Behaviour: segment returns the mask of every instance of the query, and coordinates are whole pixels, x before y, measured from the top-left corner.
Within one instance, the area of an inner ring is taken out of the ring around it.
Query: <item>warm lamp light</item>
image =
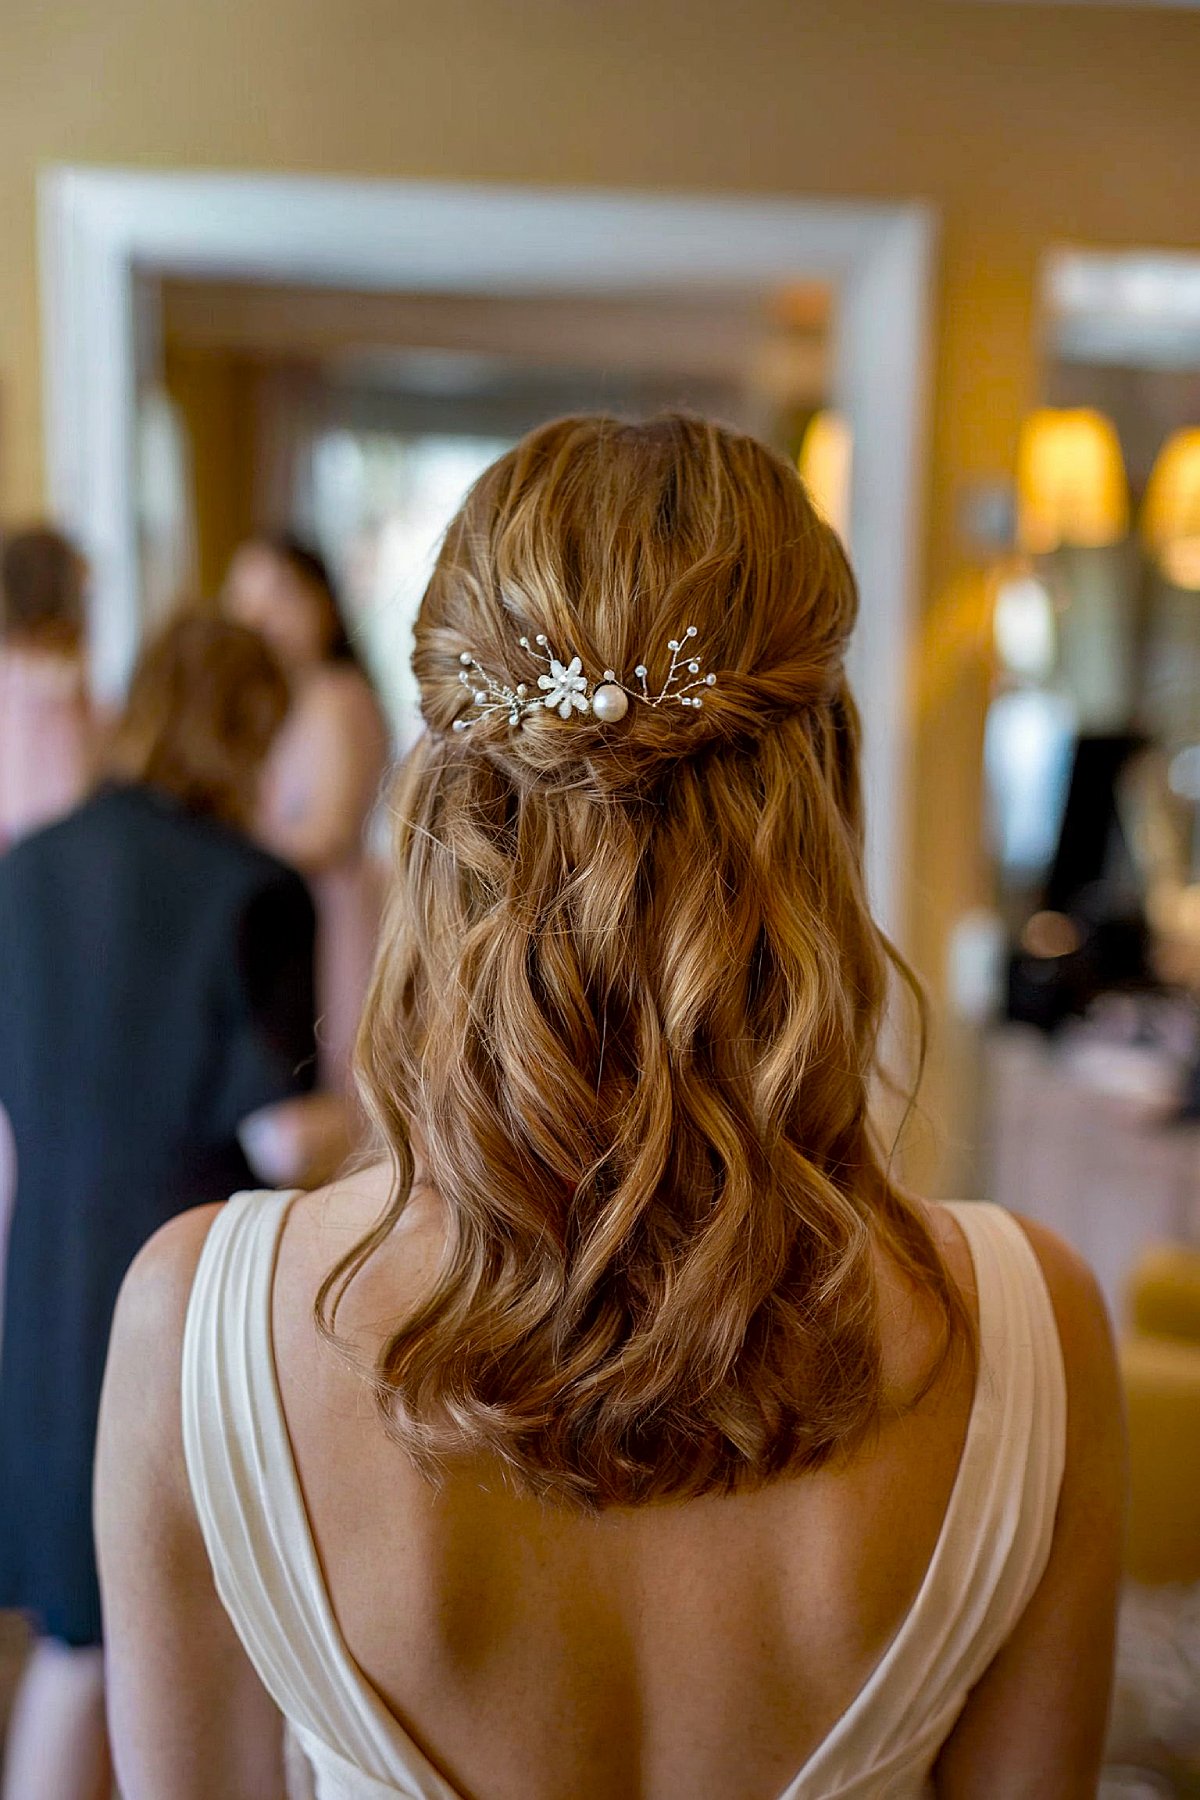
[[[1120,444],[1112,421],[1091,408],[1063,410],[1044,408],[1035,411],[1024,420],[1019,441],[1017,471],[1019,536],[1024,549],[1038,555],[1062,546],[1099,547],[1119,542],[1128,529],[1128,494]]]
[[[798,456],[798,468],[817,510],[845,543],[849,542],[850,493],[852,461],[852,436],[849,424],[840,413],[826,409],[816,413],[806,427]]]
[[[1168,581],[1181,588],[1200,590],[1200,428],[1194,427],[1175,431],[1160,451],[1147,486],[1141,522],[1147,546]]]

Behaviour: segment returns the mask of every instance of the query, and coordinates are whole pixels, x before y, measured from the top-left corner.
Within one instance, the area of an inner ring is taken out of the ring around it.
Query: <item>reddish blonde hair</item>
[[[236,828],[248,828],[254,814],[259,774],[268,749],[288,710],[289,692],[285,676],[264,641],[249,628],[189,611],[172,621],[147,645],[136,666],[122,717],[116,727],[105,760],[108,773],[166,791],[190,811],[215,818]]]
[[[363,1095],[395,1159],[395,1195],[375,1230],[326,1277],[317,1316],[332,1332],[340,1295],[394,1226],[412,1190],[415,1145],[450,1219],[444,1262],[432,1293],[387,1336],[374,1373],[389,1427],[427,1471],[463,1452],[495,1456],[524,1491],[596,1507],[733,1490],[820,1466],[875,1421],[882,1400],[872,1244],[877,1234],[936,1301],[951,1344],[964,1312],[919,1209],[892,1184],[869,1122],[868,1096],[891,964],[912,979],[873,921],[864,895],[858,721],[842,662],[858,601],[848,563],[790,465],[751,438],[692,417],[670,416],[642,425],[573,417],[536,430],[483,474],[450,527],[418,617],[414,660],[427,730],[404,762],[397,791],[396,882],[358,1048]],[[514,728],[503,715],[451,730],[465,704],[460,653],[513,684],[538,674],[518,638],[538,634],[594,672],[648,663],[652,688],[664,676],[668,639],[690,626],[715,684],[700,711],[632,704],[620,724],[541,713]]]

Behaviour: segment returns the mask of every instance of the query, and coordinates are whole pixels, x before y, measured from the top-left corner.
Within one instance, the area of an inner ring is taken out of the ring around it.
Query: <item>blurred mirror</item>
[[[1040,403],[1023,424],[1016,475],[1015,549],[994,574],[992,609],[994,676],[986,729],[986,781],[995,897],[1009,947],[1002,1007],[1012,1027],[993,1041],[988,1060],[991,1185],[997,1197],[1060,1226],[1095,1263],[1119,1317],[1130,1271],[1146,1243],[1195,1238],[1200,1150],[1200,945],[1200,258],[1063,252],[1050,258],[1045,278],[1044,359]]]
[[[339,287],[143,275],[140,316],[153,322],[139,347],[140,543],[143,608],[152,616],[182,589],[215,595],[237,544],[258,530],[286,527],[322,550],[342,590],[353,631],[401,741],[412,728],[415,707],[408,668],[412,620],[440,534],[474,477],[514,440],[542,419],[599,407],[632,417],[679,405],[734,421],[797,457],[807,436],[809,463],[845,496],[849,451],[844,429],[808,426],[828,419],[830,292],[816,282],[779,288],[670,288],[632,294],[371,292]]]

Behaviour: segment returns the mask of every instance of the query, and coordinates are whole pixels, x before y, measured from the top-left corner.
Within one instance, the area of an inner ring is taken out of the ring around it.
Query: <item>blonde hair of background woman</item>
[[[520,1491],[597,1508],[733,1491],[817,1467],[861,1438],[883,1405],[872,1241],[877,1235],[940,1309],[943,1355],[971,1328],[919,1208],[893,1183],[868,1112],[890,968],[916,993],[914,977],[871,919],[863,884],[859,725],[842,662],[858,603],[846,557],[790,465],[753,439],[696,418],[672,415],[641,425],[592,416],[537,429],[483,474],[450,527],[417,619],[414,661],[427,728],[398,775],[395,882],[358,1050],[362,1094],[395,1162],[393,1198],[374,1230],[328,1274],[317,1300],[318,1321],[331,1333],[344,1290],[389,1234],[411,1195],[416,1157],[445,1209],[449,1233],[436,1285],[384,1342],[373,1375],[389,1429],[427,1473],[464,1454],[494,1456]],[[545,712],[514,728],[502,713],[453,732],[465,702],[460,653],[511,685],[538,674],[517,640],[539,634],[594,673],[648,663],[652,691],[665,675],[668,641],[689,627],[715,682],[701,710],[633,704],[618,724]]]
[[[144,649],[134,671],[124,711],[113,731],[104,761],[109,776],[155,787],[194,813],[211,817],[237,829],[249,831],[255,813],[261,769],[271,742],[286,716],[289,700],[287,681],[272,652],[256,632],[240,625],[187,610],[166,624]]]

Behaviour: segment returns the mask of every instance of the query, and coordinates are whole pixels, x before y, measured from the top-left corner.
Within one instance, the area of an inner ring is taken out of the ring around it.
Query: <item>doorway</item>
[[[148,611],[147,496],[139,484],[139,448],[149,430],[170,465],[170,415],[146,418],[145,397],[164,367],[171,327],[191,294],[193,316],[215,315],[222,288],[227,312],[252,304],[313,319],[338,296],[406,315],[402,332],[388,335],[389,368],[358,365],[356,413],[324,455],[326,510],[334,465],[383,468],[388,437],[397,481],[406,441],[441,438],[449,463],[426,441],[422,518],[432,526],[429,492],[469,471],[459,451],[505,440],[532,408],[544,417],[609,386],[622,409],[640,381],[646,402],[684,397],[664,345],[683,342],[690,322],[711,345],[752,316],[761,323],[788,293],[827,296],[820,387],[853,438],[848,528],[863,601],[851,672],[866,721],[869,880],[877,913],[894,933],[899,918],[908,802],[907,679],[924,454],[932,222],[926,208],[768,199],[547,191],[273,176],[57,168],[44,174],[40,192],[49,493],[55,512],[86,548],[94,573],[93,641],[97,687],[111,697],[122,691]],[[511,366],[496,388],[495,342],[472,348],[471,332],[527,329],[540,308],[542,347],[576,336],[571,353],[522,387]],[[752,382],[731,383],[727,365],[690,373],[695,402],[763,430]],[[444,431],[454,412],[446,386],[464,382],[470,355],[493,360],[466,400],[475,407],[492,379],[493,424]],[[651,345],[638,374],[594,349],[615,326]],[[591,363],[578,342],[581,319],[590,331]],[[395,708],[404,709],[403,675],[395,676]]]

